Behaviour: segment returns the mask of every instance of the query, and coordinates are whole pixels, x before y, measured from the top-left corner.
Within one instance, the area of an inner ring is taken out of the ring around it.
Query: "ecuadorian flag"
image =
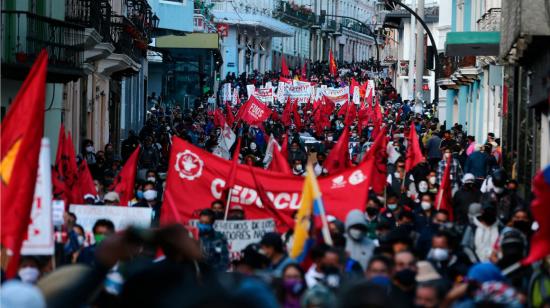
[[[304,184],[300,206],[297,213],[294,231],[294,239],[292,248],[289,256],[298,262],[302,262],[306,257],[310,248],[315,242],[314,233],[315,229],[314,218],[320,216],[322,223],[322,232],[325,244],[332,245],[324,208],[319,188],[312,165],[307,165],[307,173]]]

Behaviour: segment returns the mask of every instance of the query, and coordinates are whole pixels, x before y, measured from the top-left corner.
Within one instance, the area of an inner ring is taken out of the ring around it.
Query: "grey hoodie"
[[[350,258],[358,262],[362,266],[363,270],[366,270],[368,262],[372,256],[375,245],[373,241],[367,237],[367,233],[365,231],[365,236],[359,241],[352,239],[349,235],[349,230],[351,226],[359,225],[363,225],[367,231],[367,224],[364,215],[361,211],[356,209],[349,212],[347,216],[345,225],[346,229],[346,252],[349,254]]]

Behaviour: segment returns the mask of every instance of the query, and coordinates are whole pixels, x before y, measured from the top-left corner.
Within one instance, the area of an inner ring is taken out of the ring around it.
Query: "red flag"
[[[273,148],[273,156],[271,161],[267,169],[271,171],[284,173],[287,174],[292,174],[292,172],[288,163],[287,158],[282,153],[277,144]]]
[[[531,204],[531,211],[535,219],[539,226],[538,230],[532,235],[529,255],[521,261],[522,265],[527,265],[537,261],[550,254],[550,224],[548,221],[548,217],[550,217],[550,165],[540,172],[533,178],[532,187],[533,193],[535,197]]]
[[[124,206],[128,206],[128,202],[132,200],[134,195],[134,187],[135,179],[137,171],[137,165],[140,151],[140,147],[138,146],[131,155],[122,168],[116,178],[111,188],[111,189],[119,194],[120,201],[120,205]]]
[[[282,114],[281,121],[284,126],[290,126],[291,122],[292,103],[293,102],[289,99],[288,98]]]
[[[65,204],[68,204],[68,196],[66,193],[66,184],[64,180],[64,171],[67,167],[66,161],[68,160],[63,155],[65,148],[64,144],[66,137],[65,131],[63,123],[60,126],[58,137],[58,143],[55,163],[54,167],[52,171],[52,176],[53,198],[56,199],[61,199],[65,201]]]
[[[343,131],[337,142],[334,146],[330,151],[325,161],[324,166],[330,174],[333,174],[347,168],[351,167],[352,165],[349,154],[349,128],[350,127],[346,126]]]
[[[216,108],[214,111],[213,116],[213,121],[215,126],[218,127],[223,127],[226,122],[226,121],[223,114],[220,110]]]
[[[235,122],[235,118],[233,113],[232,108],[228,102],[226,102],[226,121],[229,126],[232,127]]]
[[[88,194],[92,195],[97,196],[97,191],[91,174],[86,160],[84,158],[80,164],[78,171],[78,180],[77,185],[80,189],[80,196],[84,196]]]
[[[301,77],[302,81],[307,81],[307,64],[308,63],[304,62],[301,72]]]
[[[405,171],[408,172],[424,160],[424,157],[421,150],[414,122],[411,122],[410,130],[409,134],[407,151],[406,158],[405,167]]]
[[[64,180],[66,185],[67,193],[69,197],[69,203],[66,204],[67,209],[70,204],[81,204],[83,200],[82,196],[80,194],[80,189],[77,184],[78,180],[78,166],[76,160],[76,155],[72,138],[71,133],[69,132],[64,143],[64,154],[66,158],[67,166],[64,176]]]
[[[351,79],[349,91],[351,97],[353,97],[354,90],[356,86],[359,87],[360,87],[360,84],[352,77]]]
[[[436,196],[436,200],[437,210],[443,209],[449,212],[450,221],[453,221],[452,198],[452,191],[450,173],[451,166],[453,161],[453,157],[449,157],[446,162],[446,164],[443,175],[440,187]]]
[[[287,78],[283,77],[279,77],[279,82],[288,83],[292,84],[293,83],[292,79]]]
[[[290,73],[288,67],[286,63],[286,60],[284,56],[283,55],[281,62],[281,75],[288,78],[289,76],[290,78]]]
[[[231,169],[228,175],[227,184],[226,186],[229,190],[234,185],[236,174],[237,166],[239,162],[239,158],[241,146],[242,138],[240,134],[237,140],[236,146],[233,153]]]
[[[260,124],[267,119],[268,119],[272,112],[267,106],[258,100],[255,96],[251,96],[245,104],[240,108],[239,112],[238,119],[246,122],[251,125],[256,125]]]
[[[15,277],[19,264],[20,252],[31,218],[31,212],[37,175],[39,156],[44,128],[45,90],[48,55],[44,49],[39,55],[22,85],[0,126],[0,144],[1,162],[0,166],[1,190],[1,198],[0,208],[1,218],[1,245],[12,252],[8,262],[7,273],[8,278]]]
[[[337,76],[337,65],[334,58],[332,51],[333,50],[329,50],[329,71],[332,76],[335,77]]]
[[[373,166],[371,173],[371,183],[373,191],[378,194],[382,194],[386,186],[387,168],[387,145],[388,141],[386,135],[386,128],[384,127],[381,132],[377,137],[373,144],[369,150],[363,158],[363,163],[369,159],[374,159]]]

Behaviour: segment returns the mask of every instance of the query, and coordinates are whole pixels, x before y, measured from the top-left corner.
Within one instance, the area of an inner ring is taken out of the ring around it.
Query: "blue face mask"
[[[137,191],[136,194],[136,198],[138,199],[142,199],[144,198],[143,191]]]
[[[198,223],[197,227],[198,227],[200,233],[209,232],[213,229],[212,225],[208,224]]]

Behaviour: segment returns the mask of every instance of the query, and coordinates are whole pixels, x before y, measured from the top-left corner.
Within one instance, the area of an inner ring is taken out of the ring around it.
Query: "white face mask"
[[[361,230],[353,228],[351,230],[350,228],[348,232],[350,237],[354,240],[359,241],[363,239],[365,235],[365,232]]]
[[[38,279],[40,275],[40,271],[36,268],[32,267],[25,267],[20,269],[19,268],[18,275],[22,281],[26,283],[35,284]]]
[[[427,182],[423,181],[418,184],[419,190],[422,194],[423,193],[427,192],[428,188],[428,186]]]
[[[88,146],[87,145],[86,150],[88,153],[92,153],[96,151],[95,150],[93,146]]]
[[[353,138],[357,137],[357,133],[352,133],[352,137],[355,137]]]
[[[374,128],[375,127],[369,126],[368,129],[370,131],[372,131]]]
[[[328,136],[327,139],[328,141],[332,142],[333,140],[333,136]]]
[[[436,177],[430,177],[429,180],[430,184],[434,185],[435,183],[436,185]]]
[[[448,259],[449,257],[449,252],[447,249],[439,248],[433,248],[428,255],[428,258],[437,261],[444,261]]]
[[[500,194],[504,191],[504,188],[500,187],[494,187],[493,189],[495,193]]]
[[[255,143],[251,143],[250,145],[250,149],[254,151],[255,149],[256,151],[257,145]]]
[[[83,246],[85,241],[85,237],[81,235],[80,234],[77,238],[77,239],[79,246]]]
[[[388,209],[392,211],[393,211],[397,208],[397,204],[387,204]]]
[[[145,200],[150,201],[155,200],[157,197],[157,191],[155,190],[147,190],[143,193]]]
[[[156,182],[156,178],[154,177],[149,177],[148,176],[147,181],[155,183]]]
[[[432,205],[431,204],[431,203],[426,201],[422,201],[421,204],[422,209],[425,211],[430,209]]]
[[[303,169],[302,165],[300,164],[299,164],[295,166],[296,171],[302,171]]]

